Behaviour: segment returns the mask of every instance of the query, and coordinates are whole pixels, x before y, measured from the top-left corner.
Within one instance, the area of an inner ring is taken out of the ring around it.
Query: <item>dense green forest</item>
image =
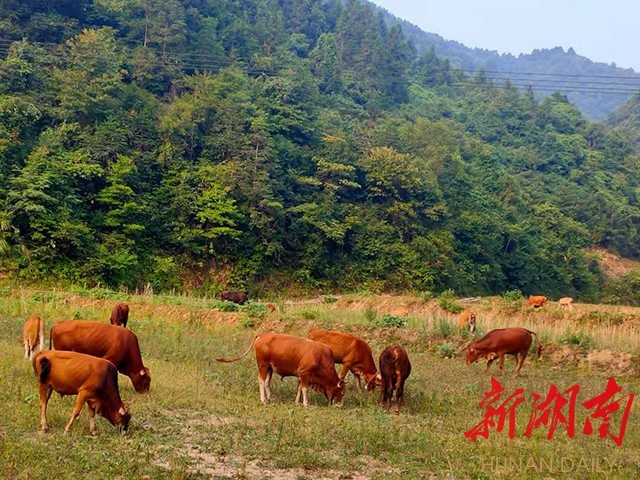
[[[265,292],[287,288],[385,291],[454,289],[459,294],[488,294],[512,289],[596,298],[602,290],[603,277],[583,248],[599,244],[628,257],[640,257],[640,157],[632,138],[621,129],[590,122],[560,93],[539,100],[509,84],[497,86],[480,74],[469,78],[430,49],[419,55],[397,26],[391,28],[372,6],[355,1],[323,0],[6,0],[0,6],[0,178],[0,266],[6,273],[37,281],[51,280],[132,288],[151,286],[157,291],[189,289],[212,292],[224,286]]]
[[[413,43],[419,54],[434,48],[435,53],[449,60],[452,65],[471,74],[482,69],[497,83],[502,83],[509,79],[515,84],[524,88],[531,87],[538,98],[550,95],[556,91],[566,94],[570,102],[578,106],[587,117],[593,120],[603,121],[633,95],[640,87],[640,74],[629,68],[621,68],[613,63],[609,64],[593,61],[569,48],[565,51],[562,47],[547,49],[537,49],[529,54],[514,55],[509,53],[500,54],[495,51],[477,48],[470,48],[456,41],[448,40],[434,33],[425,32],[415,25],[400,19],[384,11],[384,18],[388,25],[400,25],[403,32]]]

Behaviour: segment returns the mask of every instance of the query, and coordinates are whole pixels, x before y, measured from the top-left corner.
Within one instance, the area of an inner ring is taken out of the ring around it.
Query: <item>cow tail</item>
[[[51,369],[51,362],[43,354],[38,354],[33,361],[34,372],[38,377],[40,383],[45,383],[50,375]]]
[[[540,359],[542,354],[543,346],[536,333],[529,330],[528,330],[530,334],[531,334],[536,337],[537,343],[538,343],[537,350],[537,359]]]
[[[228,363],[237,361],[245,357],[253,347],[256,341],[259,336],[255,336],[246,351],[241,355],[237,357],[230,357],[216,358],[216,361]]]

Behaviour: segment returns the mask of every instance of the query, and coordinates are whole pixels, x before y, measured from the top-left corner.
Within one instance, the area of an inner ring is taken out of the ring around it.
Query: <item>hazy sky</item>
[[[620,67],[631,68],[640,73],[640,0],[449,0],[439,1],[417,0],[371,0],[396,16],[409,21],[426,31],[436,33],[449,40],[456,40],[468,46],[513,53],[529,53],[535,48],[573,47],[576,52],[595,61],[609,63],[614,62]]]

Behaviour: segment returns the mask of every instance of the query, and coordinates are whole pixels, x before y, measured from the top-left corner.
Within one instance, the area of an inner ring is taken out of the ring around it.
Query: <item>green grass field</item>
[[[266,327],[304,336],[310,325],[331,326],[331,319],[300,321],[285,316],[248,321],[240,314],[221,314],[212,321],[206,303],[164,300],[141,303],[131,302],[130,327],[139,337],[145,363],[152,375],[151,393],[138,396],[127,377],[119,376],[120,394],[132,411],[130,436],[122,436],[103,418],[97,420],[100,436],[91,437],[85,408],[68,437],[62,434],[75,398],[52,395],[48,412],[50,433],[39,434],[39,413],[36,378],[19,342],[23,321],[34,314],[44,316],[48,330],[54,320],[75,318],[107,322],[114,299],[75,295],[64,301],[66,294],[5,287],[0,298],[0,478],[39,479],[189,479],[212,478],[336,479],[391,478],[538,478],[621,479],[640,478],[640,398],[634,402],[621,448],[609,440],[581,433],[587,411],[578,404],[604,391],[608,376],[574,368],[559,368],[528,358],[519,379],[501,378],[508,394],[522,386],[528,395],[517,416],[517,437],[509,440],[506,430],[474,443],[463,434],[483,418],[478,405],[491,383],[481,364],[466,366],[463,358],[446,359],[420,339],[406,343],[414,369],[405,387],[406,404],[400,417],[386,413],[377,406],[378,393],[357,392],[351,376],[343,408],[329,407],[323,396],[311,392],[309,409],[295,406],[296,379],[273,380],[273,403],[263,407],[259,402],[256,366],[251,355],[236,364],[217,364],[215,357],[242,353],[253,335]],[[563,390],[577,383],[581,385],[576,412],[576,436],[570,440],[560,424],[552,441],[546,439],[547,426],[536,430],[530,438],[523,435],[532,408],[531,391],[546,395],[552,383]],[[377,356],[390,340],[372,328],[366,337]],[[615,377],[625,392],[640,393],[639,378]],[[614,413],[611,431],[617,432],[619,415]],[[505,364],[509,373],[515,365],[510,357]],[[342,322],[350,313],[342,312]]]

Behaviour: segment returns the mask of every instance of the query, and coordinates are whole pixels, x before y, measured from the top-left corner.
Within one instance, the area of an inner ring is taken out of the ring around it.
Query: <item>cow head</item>
[[[366,390],[370,391],[374,391],[376,387],[378,387],[382,386],[382,381],[381,374],[377,373],[371,377],[367,382],[366,387],[365,385]]]
[[[141,393],[147,393],[150,388],[151,377],[148,368],[144,367],[138,372],[134,372],[131,376],[132,383],[136,392]]]
[[[115,415],[114,422],[120,432],[124,435],[128,433],[129,424],[131,416],[130,411],[129,413],[129,408],[126,404],[122,404],[122,406],[118,410]]]
[[[345,392],[345,381],[339,380],[336,386],[328,389],[329,391],[329,399],[330,403],[334,404],[339,407],[342,406],[342,402]]]
[[[480,356],[480,354],[474,345],[475,344],[469,344],[466,348],[466,364],[469,365],[475,362]]]

